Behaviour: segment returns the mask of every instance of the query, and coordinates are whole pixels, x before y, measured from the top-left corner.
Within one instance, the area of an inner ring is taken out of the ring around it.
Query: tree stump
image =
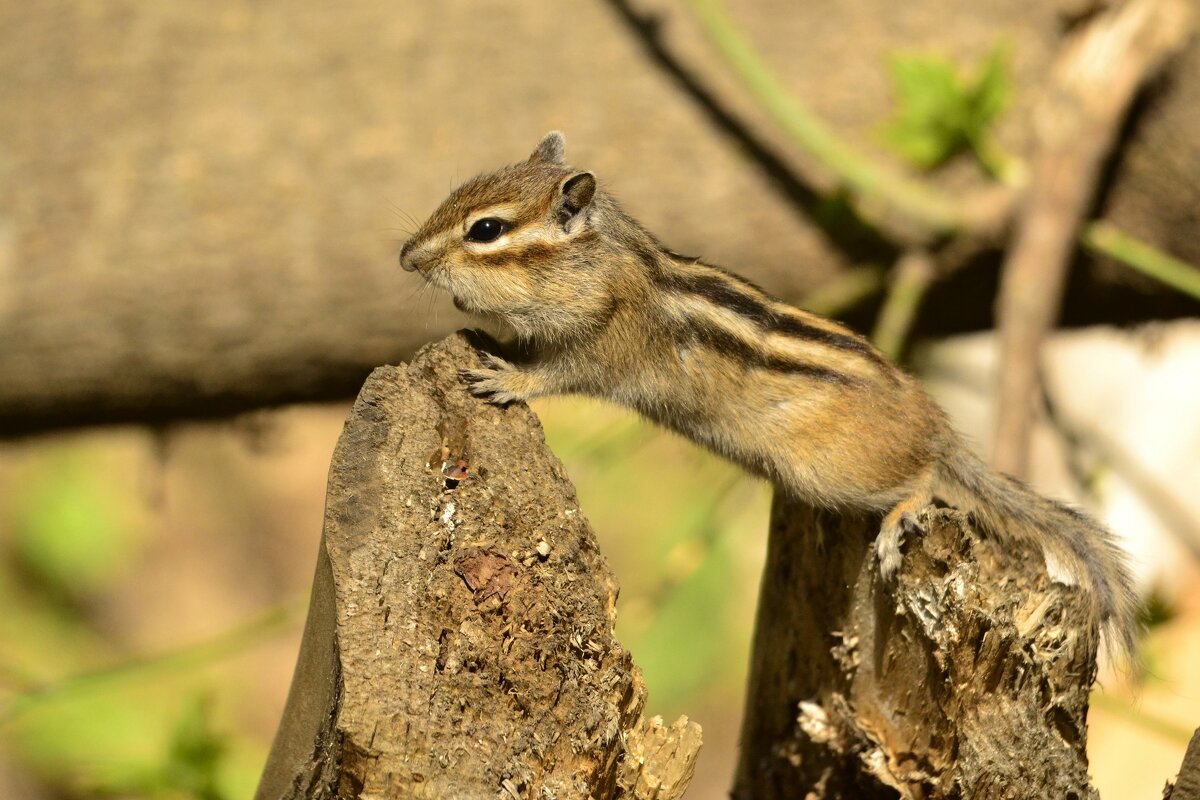
[[[646,694],[639,671],[613,634],[617,588],[560,463],[547,449],[537,418],[522,404],[500,409],[471,397],[459,383],[458,370],[479,362],[467,336],[458,334],[422,350],[408,366],[377,368],[366,382],[349,416],[330,469],[324,530],[309,615],[287,706],[257,793],[257,800],[285,798],[537,798],[635,798],[673,800],[687,787],[700,741],[700,728],[683,717],[671,726],[642,715]]]
[[[792,798],[1096,798],[1085,767],[1087,694],[1095,675],[1095,635],[1081,626],[1088,600],[1081,589],[1050,581],[1041,553],[1026,549],[1005,550],[974,532],[965,517],[952,509],[925,509],[921,521],[926,533],[905,543],[904,563],[894,582],[883,585],[871,545],[879,526],[878,518],[833,515],[775,499],[767,561],[761,593],[735,798],[761,800]]]

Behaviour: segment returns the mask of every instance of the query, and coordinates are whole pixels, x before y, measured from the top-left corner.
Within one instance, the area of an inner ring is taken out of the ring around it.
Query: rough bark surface
[[[906,543],[904,563],[894,584],[883,586],[869,545],[878,527],[878,519],[833,516],[776,500],[755,639],[741,757],[733,797],[758,800],[793,798],[1096,798],[1086,771],[1086,702],[1095,671],[1095,652],[1084,643],[1093,640],[1073,622],[1087,617],[1082,591],[1048,581],[1040,553],[1003,550],[975,534],[957,511],[930,508],[921,517],[927,533]]]
[[[331,465],[323,540],[310,614],[288,704],[257,794],[258,800],[285,798],[637,798],[669,800],[683,794],[701,741],[699,727],[684,718],[670,726],[641,715],[646,693],[638,669],[613,636],[617,588],[560,464],[546,448],[537,418],[522,404],[500,410],[470,396],[458,382],[457,371],[478,359],[462,334],[422,350],[409,366],[379,368],[368,378],[347,421]]]

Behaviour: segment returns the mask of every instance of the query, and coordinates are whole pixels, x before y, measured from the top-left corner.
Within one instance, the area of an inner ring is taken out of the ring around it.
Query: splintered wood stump
[[[459,334],[421,351],[408,366],[378,368],[366,382],[348,419],[332,460],[323,535],[309,615],[287,705],[256,798],[446,798],[467,799],[678,798],[687,786],[700,742],[700,728],[683,717],[670,727],[641,715],[646,695],[639,671],[613,635],[617,587],[559,462],[547,449],[537,418],[522,404],[500,410],[468,395],[458,380],[458,370],[479,363],[467,336]]]
[[[974,533],[961,513],[945,509],[927,509],[920,520],[926,532],[905,542],[903,565],[896,579],[885,586],[870,551],[880,521],[876,518],[831,515],[775,499],[768,554],[760,600],[741,755],[733,796],[739,800],[781,800],[785,798],[1095,798],[1085,766],[1087,695],[1095,674],[1095,637],[1082,627],[1087,600],[1082,590],[1049,581],[1041,553],[1023,548],[1005,551]]]

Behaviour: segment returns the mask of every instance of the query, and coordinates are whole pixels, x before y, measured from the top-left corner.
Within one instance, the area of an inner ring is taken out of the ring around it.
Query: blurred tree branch
[[[892,280],[871,338],[883,353],[894,360],[899,358],[908,334],[916,320],[922,300],[936,276],[937,266],[935,259],[925,249],[913,249],[902,256],[892,271]]]
[[[993,462],[998,469],[1020,478],[1025,478],[1035,399],[1038,394],[1041,343],[1058,318],[1069,266],[1076,250],[1081,222],[1092,204],[1103,167],[1134,96],[1146,79],[1189,39],[1193,12],[1187,0],[1133,0],[1093,18],[1068,42],[1048,79],[1046,91],[1034,113],[1036,142],[1031,169],[1031,183],[1021,199],[1015,222],[1015,233],[1005,261],[996,308],[1001,337],[998,415],[994,434]]]
[[[986,235],[993,238],[1007,226],[1021,189],[998,185],[985,188],[966,198],[954,197],[925,182],[904,177],[838,138],[800,100],[787,91],[725,13],[719,0],[685,0],[703,31],[730,68],[781,129],[789,133],[796,144],[836,178],[834,185],[810,175],[811,182],[827,192],[850,189],[863,216],[899,244],[923,244],[941,235]],[[1200,273],[1197,269],[1169,257],[1104,223],[1092,223],[1083,228],[1084,241],[1113,242],[1118,236],[1145,249],[1137,253],[1133,247],[1105,246],[1104,253],[1177,288],[1181,281],[1190,288],[1180,290],[1195,294],[1193,280],[1182,276]],[[1148,54],[1147,73],[1188,41],[1192,23],[1185,4],[1171,0],[1160,3],[1165,35]],[[1174,262],[1174,268],[1154,269],[1147,262],[1161,263],[1164,259]],[[1028,169],[1020,165],[1015,171],[1025,173]],[[899,228],[893,219],[903,220]]]

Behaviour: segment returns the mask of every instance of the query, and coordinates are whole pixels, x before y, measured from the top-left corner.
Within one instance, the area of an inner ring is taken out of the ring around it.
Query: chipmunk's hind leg
[[[906,535],[919,536],[925,532],[917,520],[918,513],[932,502],[932,490],[934,479],[934,471],[932,467],[924,471],[914,483],[912,492],[895,505],[883,519],[880,532],[876,540],[876,549],[881,575],[886,580],[890,580],[899,568],[902,560],[901,546]]]

